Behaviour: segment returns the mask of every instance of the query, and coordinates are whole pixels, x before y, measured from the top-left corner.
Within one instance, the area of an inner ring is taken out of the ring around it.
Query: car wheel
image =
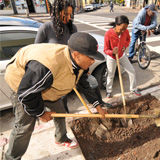
[[[104,63],[102,64],[96,68],[96,69],[92,74],[97,80],[98,84],[100,89],[105,89],[106,87],[106,79],[107,75],[106,68],[106,63]]]

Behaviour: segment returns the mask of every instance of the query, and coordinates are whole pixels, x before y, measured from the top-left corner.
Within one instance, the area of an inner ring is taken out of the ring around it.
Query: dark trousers
[[[30,116],[27,114],[26,113],[21,105],[17,99],[17,95],[15,92],[11,91],[11,99],[15,116],[15,122],[10,136],[9,143],[9,147],[5,155],[5,160],[20,160],[22,156],[23,156],[27,149],[32,133],[34,130],[35,125],[36,121],[36,117]],[[55,130],[55,140],[58,142],[64,142],[67,138],[66,133],[67,133],[66,129],[65,118],[54,118]],[[66,113],[66,111],[64,107],[62,99],[60,99],[56,102],[44,101],[45,108],[46,106],[46,111],[54,111],[58,113]]]
[[[111,11],[114,12],[113,7],[110,7],[110,13]]]

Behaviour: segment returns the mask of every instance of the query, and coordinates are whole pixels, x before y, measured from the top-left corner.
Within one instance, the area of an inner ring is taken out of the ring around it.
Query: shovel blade
[[[111,135],[110,134],[107,128],[102,124],[100,124],[95,133],[98,137],[104,139],[102,140],[107,140],[107,137]]]
[[[156,118],[155,121],[156,126],[159,127],[160,127],[160,118]]]
[[[123,127],[127,128],[128,126],[128,122],[127,124],[126,118],[123,118],[120,120]]]
[[[130,127],[134,124],[133,123],[132,119],[127,119],[123,118],[122,120],[121,118],[121,123],[123,127],[128,128],[126,127]]]

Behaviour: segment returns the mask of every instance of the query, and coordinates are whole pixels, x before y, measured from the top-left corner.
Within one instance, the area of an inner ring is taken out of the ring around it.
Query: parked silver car
[[[34,39],[35,39],[39,26],[43,23],[39,23],[39,22],[27,19],[16,18],[10,17],[6,17],[0,16],[0,61],[0,110],[4,110],[11,107],[11,104],[9,96],[10,93],[9,88],[4,79],[5,71],[7,63],[8,65],[9,60],[21,47],[34,43]]]
[[[87,4],[82,8],[86,11],[93,11],[94,9],[93,5],[91,4]]]
[[[4,23],[2,23],[1,19],[2,17],[0,15],[0,45],[0,95],[0,110],[4,110],[8,108],[11,108],[10,95],[10,91],[8,86],[4,79],[5,71],[7,63],[8,65],[9,60],[20,48],[29,44],[33,44],[39,27],[39,26],[43,24],[36,21],[31,21],[27,19],[21,19],[21,21],[20,22],[20,18],[13,18],[12,16],[12,21],[8,16],[9,22],[7,22],[7,17],[4,21]],[[104,61],[100,61],[96,60],[94,64],[90,67],[90,71],[88,71],[96,77],[99,84],[100,88],[105,88],[105,83],[106,79],[105,75],[106,71],[106,64],[104,59]],[[105,55],[103,52],[103,45],[104,37],[93,33],[89,33],[97,39],[99,45],[99,49],[98,49],[101,53]]]
[[[92,64],[89,71],[97,80],[100,88],[103,89],[106,87],[106,78],[107,74],[106,67],[106,60],[100,61],[101,60],[96,60],[95,63]],[[103,54],[106,59],[106,55],[103,50],[104,48],[104,37],[100,35],[93,33],[89,33],[94,37],[95,37],[97,41],[99,46],[98,47],[98,51]]]

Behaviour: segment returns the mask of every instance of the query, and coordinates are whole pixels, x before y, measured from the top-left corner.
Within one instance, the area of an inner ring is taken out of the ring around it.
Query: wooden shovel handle
[[[77,89],[74,87],[73,89],[82,103],[90,114],[92,114],[84,100],[81,96]]]
[[[118,70],[120,83],[122,95],[122,97],[124,109],[125,115],[126,113],[126,104],[124,94],[124,89],[122,79],[120,66],[119,61],[118,54],[116,54],[116,58],[117,62]]]
[[[51,114],[51,117],[81,117],[96,118],[102,118],[102,115],[100,114],[74,114],[60,113],[54,113],[56,114]],[[140,115],[126,114],[105,114],[105,117],[108,118],[155,118],[155,116],[151,115]]]

